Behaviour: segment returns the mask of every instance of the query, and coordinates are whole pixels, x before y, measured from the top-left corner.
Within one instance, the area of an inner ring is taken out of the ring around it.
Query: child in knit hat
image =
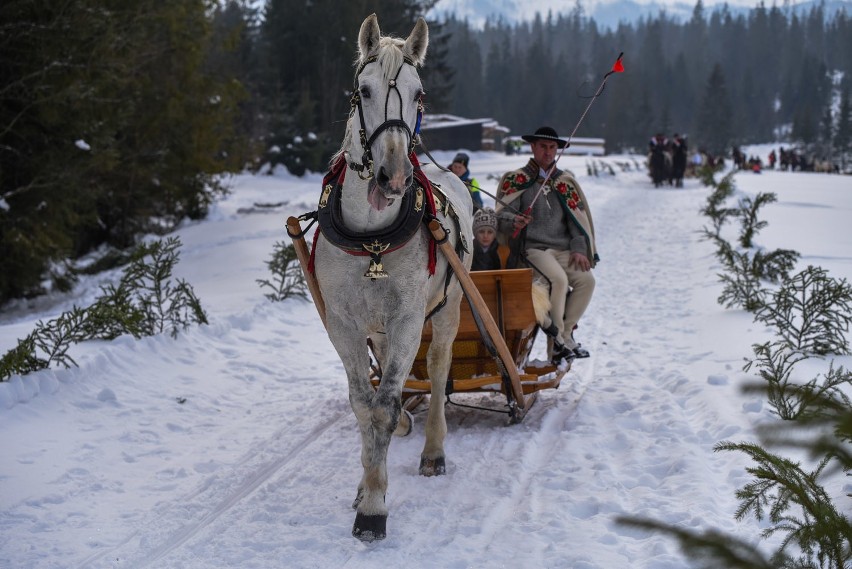
[[[490,208],[482,208],[475,213],[473,221],[474,245],[474,254],[470,271],[485,270],[499,270],[502,266],[498,255],[497,228],[497,219],[495,211]]]

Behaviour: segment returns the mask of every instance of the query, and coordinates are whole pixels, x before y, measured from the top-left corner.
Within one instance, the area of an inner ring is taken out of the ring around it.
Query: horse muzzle
[[[407,168],[397,168],[393,174],[389,174],[385,167],[381,166],[375,176],[376,183],[378,186],[388,198],[402,197],[407,188],[410,187],[413,181],[413,169],[409,163]]]

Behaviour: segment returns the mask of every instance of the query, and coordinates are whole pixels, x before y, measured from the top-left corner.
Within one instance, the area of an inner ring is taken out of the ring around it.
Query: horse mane
[[[402,49],[405,43],[405,40],[391,36],[384,36],[380,38],[377,61],[381,67],[384,79],[388,80],[394,76],[399,68],[404,62],[404,55]],[[334,153],[329,162],[330,167],[340,158],[353,140],[351,112],[347,123],[342,143],[340,149]],[[354,65],[357,70],[366,58],[362,58],[360,55],[356,57]]]

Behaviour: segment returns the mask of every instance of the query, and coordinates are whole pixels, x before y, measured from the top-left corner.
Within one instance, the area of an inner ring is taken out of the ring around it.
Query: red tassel
[[[409,158],[414,168],[414,175],[423,188],[426,194],[428,210],[432,216],[436,215],[436,208],[431,183],[421,168],[418,160],[416,154],[412,151]],[[437,251],[436,253],[437,244],[433,237],[430,237],[429,258],[428,268],[430,276],[435,274],[437,258]]]
[[[320,230],[318,226],[315,231],[314,236],[312,242],[312,246],[309,258],[308,269],[309,273],[315,274],[315,254],[318,238]]]
[[[624,72],[624,67],[622,63],[622,57],[619,57],[613,66],[612,71],[613,73],[617,73]]]

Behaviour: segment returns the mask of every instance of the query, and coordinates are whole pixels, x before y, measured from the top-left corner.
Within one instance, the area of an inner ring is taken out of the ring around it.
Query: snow
[[[772,418],[762,397],[741,394],[740,386],[754,377],[741,370],[753,343],[769,340],[772,334],[742,311],[722,309],[715,301],[721,290],[713,245],[699,239],[698,230],[709,222],[698,213],[711,190],[688,178],[683,189],[654,189],[643,170],[597,178],[586,175],[585,157],[564,156],[559,164],[576,172],[592,204],[602,260],[596,269],[597,291],[577,335],[593,357],[576,362],[558,390],[544,390],[522,424],[507,427],[504,415],[448,406],[447,476],[424,478],[417,474],[425,416],[420,407],[411,436],[393,439],[389,453],[388,538],[368,546],[351,537],[353,499],[360,476],[360,441],[347,397],[345,375],[312,304],[302,301],[268,302],[254,279],[271,277],[266,266],[276,241],[287,241],[284,220],[314,208],[321,184],[319,173],[296,179],[277,169],[272,176],[235,175],[232,194],[216,205],[208,220],[184,225],[177,233],[183,244],[176,275],[194,286],[211,323],[189,329],[173,339],[167,335],[80,344],[71,350],[79,368],[46,370],[0,384],[0,566],[12,568],[275,568],[380,567],[682,568],[686,564],[674,541],[615,524],[616,515],[644,516],[690,529],[719,529],[756,543],[761,529],[753,520],[734,521],[735,491],[749,480],[744,455],[712,452],[721,440],[756,440],[755,426]],[[761,247],[795,249],[802,254],[800,269],[811,263],[826,268],[834,278],[852,278],[850,213],[852,188],[849,177],[766,171],[735,176],[740,195],[774,191],[780,198],[760,211],[769,224],[755,239]],[[72,294],[0,314],[0,349],[5,354],[41,320],[92,300],[109,274],[86,281]],[[471,171],[490,192],[501,172],[520,166],[527,157],[472,151]],[[455,395],[457,402],[500,405],[491,395]],[[449,163],[455,151],[435,152],[438,163]],[[766,158],[770,147],[743,149]],[[608,162],[640,160],[635,157],[603,157]],[[254,206],[283,202],[277,209]],[[848,368],[849,356],[835,360]]]

